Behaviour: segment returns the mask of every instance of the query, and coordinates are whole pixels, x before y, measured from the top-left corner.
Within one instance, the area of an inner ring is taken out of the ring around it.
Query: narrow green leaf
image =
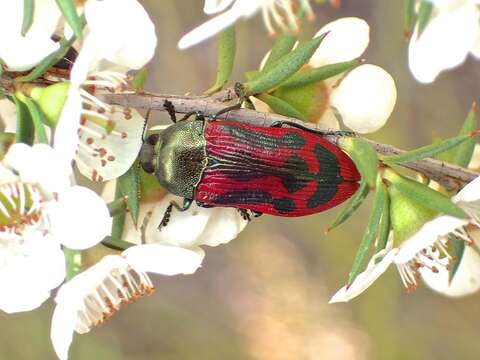
[[[297,40],[297,37],[291,34],[284,32],[277,37],[275,42],[263,67],[261,72],[266,72],[273,68],[276,62],[284,56],[288,54],[293,48]]]
[[[371,246],[377,236],[380,225],[381,216],[382,216],[387,199],[387,193],[382,183],[382,179],[379,175],[377,178],[377,183],[372,211],[368,223],[366,231],[363,237],[354,260],[352,268],[349,274],[348,284],[352,284],[356,277],[360,271]]]
[[[449,263],[450,267],[449,272],[449,284],[453,281],[463,257],[465,250],[465,241],[450,233],[448,237],[449,239],[449,246],[448,251],[450,255],[454,258]]]
[[[288,103],[281,99],[275,96],[267,94],[259,94],[254,96],[267,104],[275,113],[290,117],[296,118],[301,120],[305,120],[305,117],[301,113]]]
[[[32,119],[29,111],[25,104],[18,99],[14,95],[13,98],[16,108],[16,143],[24,143],[28,145],[32,145],[34,141],[35,132]]]
[[[117,183],[119,187],[122,194],[126,197],[126,201],[127,207],[131,215],[134,224],[137,224],[139,209],[140,182],[139,177],[139,167],[137,162],[135,162],[128,171],[117,179]]]
[[[132,87],[133,87],[135,91],[140,92],[144,90],[145,83],[147,79],[148,71],[146,67],[143,67],[136,73],[132,81]]]
[[[114,239],[122,239],[122,238],[126,217],[125,213],[121,213],[113,216],[112,221],[111,237]],[[123,199],[123,195],[119,185],[119,181],[117,179],[116,183],[115,194],[115,200]]]
[[[245,95],[250,95],[267,92],[280,84],[299,70],[302,66],[306,64],[317,49],[327,34],[323,34],[299,46],[294,50],[277,61],[274,66],[269,71],[263,72],[255,79],[244,84],[245,86]]]
[[[440,141],[436,143],[421,147],[420,148],[405,152],[401,154],[384,157],[383,160],[384,163],[393,164],[402,164],[417,161],[429,157],[436,155],[459,145],[472,138],[472,137],[477,135],[470,133],[466,135],[462,135]]]
[[[206,91],[206,94],[212,94],[222,89],[229,79],[232,73],[234,64],[236,49],[236,35],[235,26],[233,25],[221,32],[218,38],[217,63],[217,75],[215,83],[211,88]]]
[[[26,104],[31,116],[35,130],[36,135],[40,143],[47,144],[49,143],[47,135],[44,126],[45,120],[43,120],[43,115],[40,109],[36,103],[30,98],[26,97],[21,100]]]
[[[455,155],[452,163],[462,167],[467,167],[469,164],[473,155],[476,142],[474,138],[469,138],[463,143],[459,145],[456,149]],[[476,103],[473,103],[471,109],[468,114],[460,131],[459,135],[466,135],[471,133],[477,129],[477,119],[476,115],[477,109]]]
[[[64,57],[73,43],[75,39],[74,37],[68,41],[63,38],[60,42],[60,48],[56,51],[48,56],[33,69],[29,74],[16,78],[16,81],[25,82],[31,82],[35,80],[44,74],[50,67],[54,65]]]
[[[417,37],[420,37],[423,32],[430,21],[433,9],[433,3],[429,0],[422,0],[420,3],[417,18],[418,32]]]
[[[24,7],[23,12],[23,17],[21,31],[22,36],[25,36],[28,31],[30,28],[33,22],[34,16],[34,0],[23,0]]]
[[[402,176],[389,169],[384,174],[385,179],[389,181],[393,187],[406,197],[418,203],[427,208],[441,212],[445,214],[460,218],[467,218],[467,216],[463,210],[454,203],[447,197],[441,193],[432,189],[425,185]]]
[[[379,163],[377,154],[375,150],[368,142],[361,138],[355,137],[344,137],[340,139],[339,146],[351,156],[359,171],[362,177],[371,188],[375,187],[377,176]]]
[[[387,191],[384,184],[382,184],[386,193],[385,205],[382,213],[378,235],[377,246],[377,252],[385,249],[389,237],[391,225],[390,216],[390,199]]]
[[[332,64],[327,65],[316,68],[308,69],[302,72],[297,73],[290,78],[282,84],[282,87],[297,87],[324,80],[347,71],[360,64],[362,62],[356,58],[355,60]]]
[[[363,202],[367,196],[370,189],[366,182],[362,180],[359,188],[352,198],[349,200],[337,217],[330,226],[327,231],[330,231],[343,223],[351,217],[351,216]]]
[[[111,249],[119,251],[123,251],[129,248],[130,247],[137,245],[137,244],[132,243],[124,241],[120,239],[111,237],[107,237],[100,243],[105,246]]]
[[[74,0],[56,0],[56,2],[67,23],[69,24],[73,31],[77,39],[80,39],[82,35],[82,28],[83,28],[81,19],[77,12],[75,2]]]
[[[437,154],[433,156],[435,159],[450,163],[454,163],[453,162],[455,158],[456,148],[452,148],[450,149],[445,151]],[[437,136],[433,138],[432,143],[433,144],[438,144],[443,141],[440,137]]]
[[[404,35],[406,39],[409,39],[412,33],[413,25],[415,18],[415,0],[404,0]]]
[[[66,264],[66,270],[67,280],[71,280],[73,278],[81,272],[82,260],[81,251],[68,248],[64,247],[63,250],[65,258]]]

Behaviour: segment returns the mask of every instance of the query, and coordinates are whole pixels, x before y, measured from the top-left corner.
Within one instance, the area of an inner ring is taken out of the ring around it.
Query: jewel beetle
[[[248,209],[254,215],[267,214],[289,217],[303,216],[324,211],[342,203],[354,194],[359,187],[360,175],[351,158],[337,146],[325,139],[321,132],[316,132],[295,123],[276,123],[271,127],[261,127],[235,121],[207,118],[198,113],[194,120],[188,120],[188,115],[177,122],[173,111],[169,111],[174,123],[163,131],[148,136],[141,148],[139,158],[141,166],[146,172],[154,174],[160,184],[171,193],[184,198],[183,206],[171,202],[159,227],[167,225],[173,206],[181,211],[188,209],[193,201],[204,207],[233,207],[239,209],[244,216],[249,217]]]

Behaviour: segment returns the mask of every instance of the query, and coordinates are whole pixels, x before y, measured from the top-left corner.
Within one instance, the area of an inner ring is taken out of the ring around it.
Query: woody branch
[[[227,104],[237,100],[235,93],[232,89],[227,89],[211,96],[185,96],[165,94],[143,93],[102,94],[102,100],[109,104],[127,106],[139,109],[147,109],[165,111],[164,104],[166,100],[170,101],[174,106],[177,113],[201,112],[207,116],[212,115],[226,108]],[[404,164],[402,166],[420,173],[442,184],[448,189],[457,190],[480,174],[461,167],[431,158],[421,160]],[[278,121],[285,121],[298,123],[308,128],[320,130],[315,124],[302,122],[296,119],[272,113],[265,113],[243,108],[242,109],[232,110],[222,115],[222,119],[230,119],[255,125],[267,127]],[[405,152],[390,145],[383,144],[368,140],[380,155],[393,155]],[[324,136],[331,142],[337,145],[342,134]]]

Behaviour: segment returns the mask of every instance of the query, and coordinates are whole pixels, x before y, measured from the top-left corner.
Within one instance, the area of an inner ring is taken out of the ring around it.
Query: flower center
[[[422,268],[426,268],[435,273],[439,272],[438,268],[443,267],[447,270],[449,270],[449,261],[453,258],[448,252],[443,241],[446,241],[442,238],[439,238],[435,243],[419,252],[409,261],[405,263],[397,263],[396,265],[403,283],[407,290],[408,291],[414,291],[418,286],[418,280],[420,276],[418,269]],[[449,260],[447,262],[443,259]]]
[[[38,186],[28,183],[17,182],[0,186],[0,232],[7,232],[16,234],[20,234],[25,226],[38,224],[42,218],[42,204],[43,196]]]
[[[136,271],[130,268],[117,268],[110,271],[101,283],[89,294],[84,299],[84,305],[83,309],[79,311],[77,323],[75,329],[80,334],[89,332],[91,328],[101,325],[125,304],[133,302],[146,295],[150,295],[154,291],[154,287],[146,273]]]

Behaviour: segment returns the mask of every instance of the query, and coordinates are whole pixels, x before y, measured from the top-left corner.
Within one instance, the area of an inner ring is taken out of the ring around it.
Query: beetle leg
[[[237,211],[239,212],[243,219],[247,221],[251,221],[251,218],[249,213],[248,210],[240,208],[238,208]]]
[[[169,115],[172,122],[175,123],[177,122],[175,108],[172,102],[168,100],[165,100],[163,106]]]
[[[157,228],[160,232],[163,227],[167,226],[170,220],[172,212],[174,207],[179,211],[183,212],[189,209],[194,199],[190,199],[184,198],[182,206],[178,205],[175,201],[171,201],[169,205],[167,207],[164,213],[164,215],[160,223]]]

